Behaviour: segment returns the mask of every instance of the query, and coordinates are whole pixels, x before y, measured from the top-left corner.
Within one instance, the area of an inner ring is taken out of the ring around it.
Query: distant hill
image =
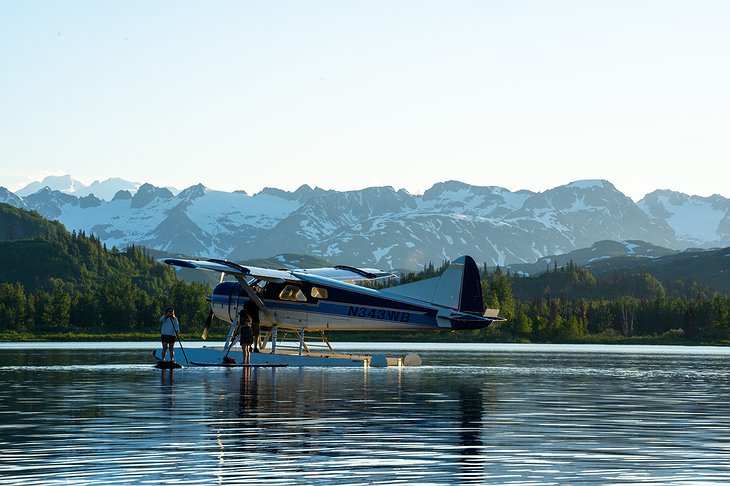
[[[651,259],[678,253],[678,251],[637,240],[617,241],[603,240],[595,243],[587,248],[583,248],[559,255],[551,255],[540,258],[534,263],[512,264],[505,267],[513,272],[529,275],[536,275],[552,270],[557,267],[561,267],[571,262],[578,265],[593,268],[605,261],[612,260],[617,257],[643,257]]]
[[[628,274],[647,273],[666,283],[688,279],[692,279],[726,293],[730,293],[730,247],[719,249],[707,250],[697,249],[684,251],[655,258],[622,256],[594,262],[587,267],[597,276],[608,276],[620,273]]]
[[[4,203],[0,203],[0,241],[42,238],[56,238],[67,232],[66,229],[58,222],[48,220],[35,211],[26,211]]]
[[[94,235],[71,234],[60,223],[47,220],[34,211],[26,211],[0,203],[0,224],[2,240],[0,244],[0,282],[21,283],[29,290],[49,289],[59,284],[70,285],[81,288],[103,285],[120,277],[134,278],[141,282],[147,278],[171,281],[175,274],[168,266],[157,263],[140,248],[130,247],[121,251],[109,251]]]
[[[510,271],[524,274],[537,275],[564,267],[570,263],[587,268],[595,277],[604,278],[620,274],[627,275],[650,274],[668,286],[677,281],[692,280],[720,291],[730,294],[730,248],[716,249],[693,249],[682,251],[676,251],[639,241],[616,242],[612,241],[601,241],[588,248],[579,250],[562,255],[555,255],[542,259],[534,264],[514,265],[507,267]]]
[[[613,299],[626,295],[638,298],[656,298],[666,294],[686,299],[695,299],[700,293],[710,297],[716,290],[730,296],[730,248],[715,250],[698,250],[681,252],[659,257],[629,256],[617,256],[599,260],[583,266],[576,265],[572,261],[557,267],[550,266],[548,271],[528,277],[513,274],[510,283],[515,297],[528,301],[543,297],[596,300]]]

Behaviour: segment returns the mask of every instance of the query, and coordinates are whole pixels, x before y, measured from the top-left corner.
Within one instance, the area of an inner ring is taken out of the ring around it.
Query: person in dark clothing
[[[253,337],[253,352],[259,353],[260,320],[259,317],[259,308],[253,300],[249,300],[244,303],[244,309],[250,320],[252,333]]]
[[[244,360],[243,364],[250,365],[250,358],[251,346],[254,342],[254,339],[252,330],[250,317],[248,317],[247,313],[241,313],[240,332],[240,344],[242,348]]]

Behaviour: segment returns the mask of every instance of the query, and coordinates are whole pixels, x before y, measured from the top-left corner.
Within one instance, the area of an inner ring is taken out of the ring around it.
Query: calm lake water
[[[419,368],[358,369],[279,368],[254,370],[206,368],[159,370],[152,368],[151,343],[0,344],[0,484],[212,484],[216,483],[281,484],[388,484],[516,483],[523,484],[630,483],[730,483],[730,348],[681,347],[409,344],[339,344],[338,350],[369,350],[397,356],[415,350],[425,363]]]

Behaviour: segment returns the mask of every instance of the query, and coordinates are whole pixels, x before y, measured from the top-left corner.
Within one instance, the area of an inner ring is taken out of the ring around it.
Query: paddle
[[[229,358],[228,356],[234,345],[236,341],[236,337],[241,330],[240,324],[237,323],[236,327],[232,334],[231,333],[231,338],[230,343],[226,352],[223,358],[223,363],[228,363],[235,362],[235,358]]]
[[[178,330],[174,328],[174,325],[173,328],[175,331],[176,336],[178,341],[180,345],[180,348],[182,352],[185,359],[186,363],[189,368],[190,365],[188,359],[184,350],[182,342],[179,335]]]

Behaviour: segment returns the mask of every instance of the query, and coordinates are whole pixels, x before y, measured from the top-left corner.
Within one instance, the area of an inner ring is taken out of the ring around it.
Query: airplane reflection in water
[[[442,375],[399,369],[393,372],[352,370],[255,369],[222,371],[225,375],[221,382],[212,375],[203,377],[208,398],[204,400],[208,415],[217,419],[210,425],[218,441],[218,456],[221,476],[227,480],[246,477],[250,471],[245,458],[268,458],[268,473],[279,479],[292,474],[323,474],[329,479],[351,479],[354,471],[367,471],[368,481],[378,481],[378,468],[382,468],[382,480],[392,479],[393,467],[397,467],[399,477],[456,478],[460,481],[479,480],[483,475],[486,461],[481,426],[486,407],[485,392],[494,399],[490,384],[474,383],[473,376],[454,375],[445,383]],[[255,461],[249,466],[255,471]]]

